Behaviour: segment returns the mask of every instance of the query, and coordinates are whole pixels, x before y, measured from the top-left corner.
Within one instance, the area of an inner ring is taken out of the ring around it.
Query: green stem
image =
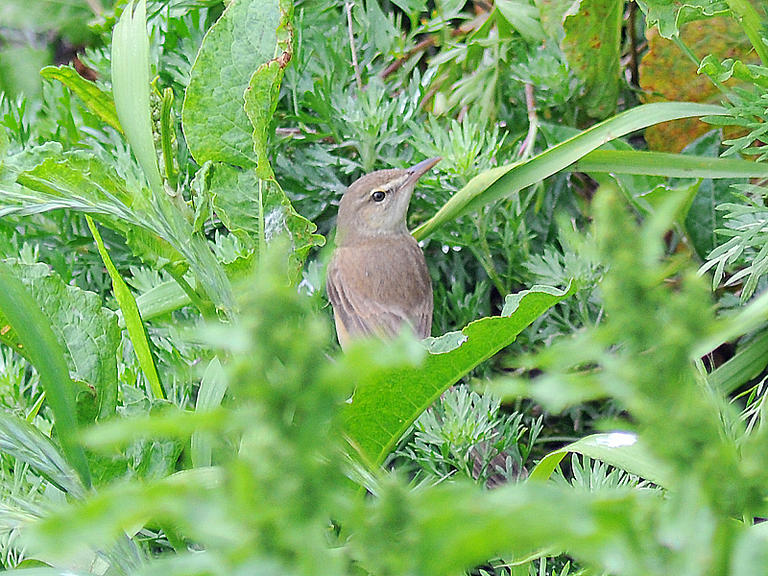
[[[171,119],[174,97],[172,89],[169,87],[164,90],[163,95],[161,111],[161,120],[160,124],[161,132],[161,140],[162,152],[166,178],[171,188],[175,190],[177,185],[177,173],[174,166],[173,159],[173,144],[172,139],[174,126]]]
[[[506,296],[507,291],[499,275],[494,266],[489,246],[486,238],[485,227],[481,221],[481,217],[476,217],[475,221],[478,232],[479,244],[479,248],[471,247],[472,251],[476,256],[492,282],[501,296]]]
[[[736,18],[740,23],[751,43],[755,51],[759,56],[763,66],[768,66],[768,47],[763,41],[761,31],[763,24],[758,13],[748,0],[726,0],[728,5]]]
[[[265,225],[265,220],[263,202],[263,190],[264,180],[259,178],[258,198],[259,228],[259,261],[263,258],[266,248]]]
[[[208,299],[203,297],[184,279],[183,275],[177,271],[172,267],[165,268],[189,298],[193,305],[196,306],[203,316],[208,318],[215,317],[216,311],[215,305]]]

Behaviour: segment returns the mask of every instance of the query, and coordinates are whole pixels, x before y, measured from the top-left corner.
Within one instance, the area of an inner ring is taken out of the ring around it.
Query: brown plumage
[[[327,292],[333,308],[338,338],[342,348],[346,348],[351,338],[364,336],[394,337],[407,323],[418,337],[424,338],[430,335],[433,306],[432,287],[423,253],[406,228],[406,214],[417,179],[438,162],[440,158],[432,158],[407,169],[382,170],[363,176],[351,185],[342,197],[337,221],[336,248],[327,272]]]

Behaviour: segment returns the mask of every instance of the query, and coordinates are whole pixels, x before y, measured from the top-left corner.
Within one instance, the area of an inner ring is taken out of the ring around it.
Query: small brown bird
[[[431,282],[423,253],[406,226],[406,215],[415,185],[419,178],[437,163],[441,158],[432,158],[419,163],[410,168],[381,170],[363,176],[351,185],[341,199],[337,221],[336,248],[327,271],[327,292],[333,308],[338,339],[343,349],[347,347],[351,339],[363,336],[393,337],[407,324],[420,339],[430,335],[433,307],[433,298]]]

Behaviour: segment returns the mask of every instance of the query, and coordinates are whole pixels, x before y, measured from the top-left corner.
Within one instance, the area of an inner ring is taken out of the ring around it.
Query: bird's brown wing
[[[388,337],[395,336],[402,328],[403,324],[410,324],[417,335],[422,338],[428,336],[431,328],[432,306],[431,284],[423,255],[417,244],[410,237],[406,240],[391,241],[379,240],[375,243],[352,247],[338,248],[329,266],[327,274],[327,292],[334,309],[340,341],[344,330],[350,337],[373,335]],[[397,254],[396,259],[390,256]]]

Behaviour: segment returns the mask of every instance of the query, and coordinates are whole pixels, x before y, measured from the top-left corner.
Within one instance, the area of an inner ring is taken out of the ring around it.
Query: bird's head
[[[440,161],[439,157],[426,160],[406,169],[394,169],[380,170],[363,176],[351,184],[341,199],[337,221],[337,244],[342,244],[356,239],[407,233],[406,216],[409,204],[415,185],[419,178]]]

